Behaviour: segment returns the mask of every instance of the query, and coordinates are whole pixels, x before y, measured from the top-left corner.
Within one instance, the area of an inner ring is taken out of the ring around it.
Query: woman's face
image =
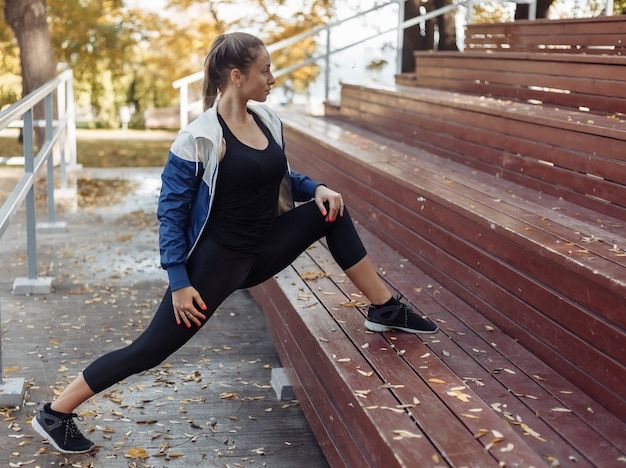
[[[269,94],[272,86],[276,82],[271,71],[270,55],[265,47],[258,48],[258,54],[255,60],[250,67],[247,73],[243,74],[243,79],[241,85],[241,91],[249,99],[260,102],[264,102]]]

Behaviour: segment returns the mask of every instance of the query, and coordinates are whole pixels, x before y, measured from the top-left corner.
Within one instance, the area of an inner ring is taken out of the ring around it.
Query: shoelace
[[[76,419],[83,420],[76,413],[71,413],[63,419],[63,423],[65,426],[65,442],[77,438],[81,437],[82,435],[80,431],[76,425],[73,418],[78,418]]]
[[[402,302],[402,299],[405,297],[400,293],[396,296],[396,300],[398,301],[398,309],[402,312],[404,313],[404,326],[406,327],[408,326],[409,316],[410,314],[414,313],[413,309],[407,304]]]

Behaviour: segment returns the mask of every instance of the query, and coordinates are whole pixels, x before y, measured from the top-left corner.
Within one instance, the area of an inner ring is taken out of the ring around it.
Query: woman
[[[270,57],[261,40],[244,32],[217,36],[205,61],[204,98],[205,112],[179,133],[171,148],[162,176],[162,186],[157,212],[160,223],[159,239],[162,265],[168,272],[169,287],[149,326],[130,346],[101,356],[92,363],[51,403],[41,403],[32,422],[34,429],[62,453],[80,453],[92,450],[96,445],[81,434],[74,421],[76,407],[95,394],[130,376],[158,365],[190,339],[233,291],[261,283],[286,267],[313,242],[325,236],[335,260],[371,303],[365,325],[370,330],[380,332],[396,329],[414,333],[434,333],[438,327],[392,296],[374,269],[358,236],[340,194],[302,175],[291,172],[285,158],[282,124],[276,114],[264,105],[250,105],[249,101],[265,102],[275,81],[270,69]],[[307,202],[294,207],[294,201]]]

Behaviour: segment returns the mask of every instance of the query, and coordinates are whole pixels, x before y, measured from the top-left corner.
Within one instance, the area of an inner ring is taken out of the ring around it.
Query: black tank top
[[[220,163],[213,204],[206,229],[205,234],[220,244],[230,249],[253,254],[258,253],[266,241],[276,210],[280,183],[287,169],[287,165],[284,151],[273,138],[269,130],[253,112],[248,111],[265,134],[269,142],[268,146],[262,150],[257,150],[242,143],[235,137],[219,114],[218,118],[223,130],[227,150]]]

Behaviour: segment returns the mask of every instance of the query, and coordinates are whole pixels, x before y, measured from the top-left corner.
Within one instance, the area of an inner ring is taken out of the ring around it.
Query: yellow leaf
[[[466,403],[468,403],[469,402],[469,398],[471,398],[471,395],[466,394],[459,390],[454,390],[453,391],[446,393],[450,396],[453,396],[462,401]]]
[[[404,430],[394,430],[393,433],[400,436],[402,438],[419,438],[423,437],[419,434],[417,434]]]
[[[431,378],[427,381],[431,383],[441,384],[445,384],[446,382],[440,379],[436,378]]]
[[[329,277],[330,275],[331,274],[320,271],[312,271],[308,272],[305,272],[300,275],[301,279],[306,280],[315,280],[320,278]]]
[[[144,459],[149,458],[149,456],[144,448],[138,447],[134,447],[128,449],[125,455],[125,457],[133,459],[135,459],[139,458]]]
[[[4,372],[15,372],[19,370],[20,368],[20,367],[16,365],[16,366],[9,367],[5,367],[4,370]]]

